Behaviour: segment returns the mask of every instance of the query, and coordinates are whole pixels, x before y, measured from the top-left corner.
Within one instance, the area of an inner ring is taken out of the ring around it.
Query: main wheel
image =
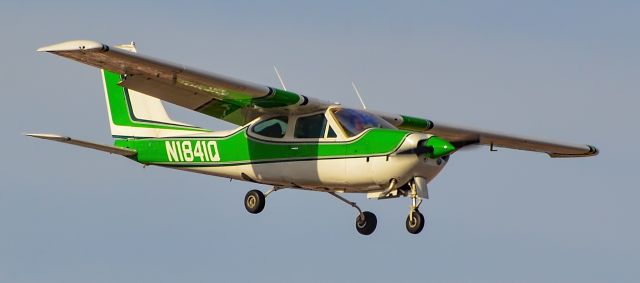
[[[364,220],[362,220],[359,214],[356,219],[356,223],[355,225],[358,232],[363,235],[369,235],[375,231],[377,224],[377,218],[374,213],[367,211],[365,211],[361,214],[364,216]]]
[[[254,214],[260,213],[264,208],[265,204],[265,197],[263,193],[261,191],[257,190],[251,190],[245,195],[244,202],[245,207],[248,212]]]
[[[423,230],[425,222],[424,216],[417,210],[416,209],[413,213],[413,217],[411,217],[411,214],[407,216],[406,223],[406,228],[409,233],[416,234],[420,233]]]

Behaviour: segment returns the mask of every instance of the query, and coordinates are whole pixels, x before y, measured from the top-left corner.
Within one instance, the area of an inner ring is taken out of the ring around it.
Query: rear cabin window
[[[288,117],[284,116],[276,117],[265,120],[256,124],[253,128],[253,132],[259,135],[267,137],[276,138],[282,138],[285,136],[288,126]]]
[[[323,112],[315,115],[300,117],[298,118],[295,126],[294,137],[297,138],[323,138],[325,132],[327,121]]]

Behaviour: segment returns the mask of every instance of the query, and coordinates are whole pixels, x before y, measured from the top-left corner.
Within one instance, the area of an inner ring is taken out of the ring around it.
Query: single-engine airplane
[[[355,225],[358,232],[364,235],[372,234],[377,226],[377,216],[343,197],[342,193],[366,193],[368,198],[383,199],[403,196],[411,198],[410,210],[405,222],[407,230],[414,234],[420,233],[426,221],[419,209],[423,199],[428,198],[427,184],[442,170],[454,152],[471,144],[547,153],[551,157],[582,157],[598,155],[598,150],[593,146],[561,143],[454,126],[411,116],[348,108],[302,95],[282,89],[243,81],[137,54],[134,43],[114,46],[87,40],[75,40],[43,47],[37,50],[56,54],[101,69],[111,133],[115,141],[112,146],[99,144],[59,135],[45,134],[26,134],[30,136],[86,147],[123,156],[145,165],[153,165],[268,185],[272,188],[265,193],[251,189],[243,200],[248,213],[258,214],[264,209],[266,196],[282,188],[301,189],[328,193],[358,210]],[[240,126],[230,131],[214,131],[171,120],[161,101],[172,103]]]

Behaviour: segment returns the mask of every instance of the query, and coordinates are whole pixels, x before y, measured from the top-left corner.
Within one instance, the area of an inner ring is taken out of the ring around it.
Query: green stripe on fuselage
[[[116,140],[115,145],[121,147],[137,150],[137,161],[147,164],[177,165],[193,165],[220,166],[238,164],[267,162],[272,161],[299,160],[337,158],[365,156],[376,156],[389,154],[396,150],[410,133],[406,131],[387,129],[371,129],[355,140],[340,142],[284,142],[280,143],[258,140],[247,136],[245,127],[229,136],[218,138],[177,138]]]

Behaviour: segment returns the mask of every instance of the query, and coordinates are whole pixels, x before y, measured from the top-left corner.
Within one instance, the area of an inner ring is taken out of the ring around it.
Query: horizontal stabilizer
[[[76,139],[69,137],[52,134],[28,134],[27,132],[26,136],[29,136],[42,139],[51,140],[64,143],[71,144],[79,146],[93,149],[113,154],[121,155],[127,157],[135,156],[137,153],[135,150],[105,145],[90,142]]]

